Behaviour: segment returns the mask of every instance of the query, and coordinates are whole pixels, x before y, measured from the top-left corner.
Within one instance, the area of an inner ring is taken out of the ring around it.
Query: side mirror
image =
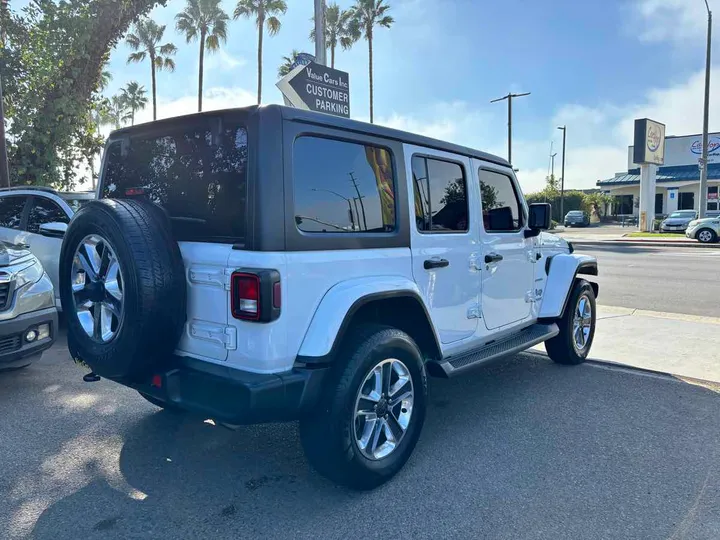
[[[67,224],[60,222],[50,222],[39,225],[39,234],[49,237],[56,238],[63,238],[65,233],[67,229]]]
[[[528,231],[526,229],[526,237],[530,237],[537,236],[540,231],[550,229],[551,223],[551,205],[547,203],[536,203],[529,205]]]

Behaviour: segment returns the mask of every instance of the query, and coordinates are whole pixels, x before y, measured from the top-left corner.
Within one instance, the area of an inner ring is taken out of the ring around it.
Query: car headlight
[[[694,220],[689,222],[688,227],[692,228],[698,225],[699,223],[699,221],[698,220]]]
[[[33,284],[38,282],[42,277],[44,273],[44,269],[38,260],[33,257],[33,259],[12,269],[13,275],[15,279],[15,287],[18,289],[28,284]]]

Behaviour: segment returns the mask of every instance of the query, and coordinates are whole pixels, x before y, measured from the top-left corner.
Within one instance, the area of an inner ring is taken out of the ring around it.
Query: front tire
[[[696,235],[697,240],[701,243],[713,243],[717,242],[718,238],[717,234],[711,229],[704,228],[697,232]]]
[[[560,331],[557,336],[545,342],[545,346],[548,356],[556,363],[567,365],[575,365],[583,363],[586,359],[593,341],[596,323],[596,306],[595,295],[590,283],[584,280],[576,280],[570,293],[564,314],[557,322]]]
[[[363,325],[357,329],[342,347],[319,405],[313,413],[300,421],[300,438],[308,461],[319,473],[333,481],[355,489],[366,490],[375,488],[392,478],[404,465],[412,453],[420,435],[426,414],[427,388],[426,374],[420,350],[410,336],[397,329],[376,325]]]

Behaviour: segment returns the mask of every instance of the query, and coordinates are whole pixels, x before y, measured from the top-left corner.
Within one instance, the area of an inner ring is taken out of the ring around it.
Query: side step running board
[[[559,329],[555,323],[549,324],[535,324],[521,331],[501,339],[489,342],[482,347],[456,356],[446,358],[440,361],[432,361],[427,364],[428,371],[431,375],[448,378],[464,371],[523,351],[537,344],[554,337],[559,333]]]

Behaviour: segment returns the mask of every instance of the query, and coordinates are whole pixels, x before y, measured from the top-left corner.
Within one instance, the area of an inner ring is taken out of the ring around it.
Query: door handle
[[[503,260],[503,256],[497,253],[488,253],[490,254],[486,254],[484,260],[486,264],[494,263],[499,262]]]
[[[449,266],[449,261],[445,259],[430,259],[424,261],[424,268],[427,270],[437,268],[443,268]]]

